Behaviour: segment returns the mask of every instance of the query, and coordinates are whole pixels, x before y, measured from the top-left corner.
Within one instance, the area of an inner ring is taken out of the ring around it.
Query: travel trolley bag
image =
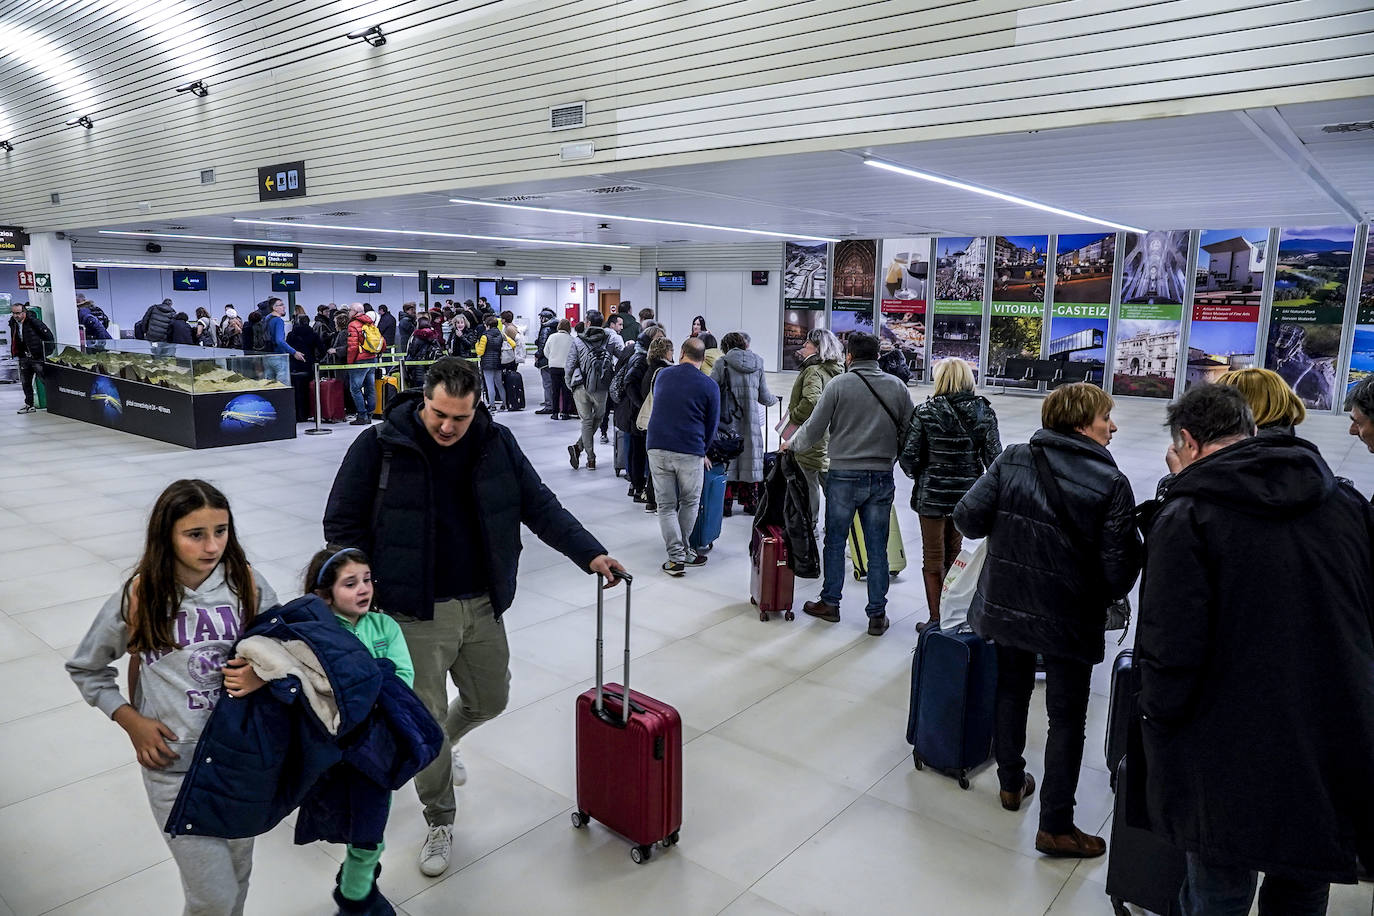
[[[578,697],[576,712],[576,810],[571,823],[579,829],[594,819],[636,844],[631,850],[631,859],[639,865],[649,861],[654,843],[665,849],[678,843],[682,817],[682,728],[679,713],[672,706],[617,684],[603,684],[604,594],[598,576],[596,659],[596,686]],[[628,685],[630,665],[630,575],[621,573],[626,586],[624,679]]]
[[[345,399],[343,382],[336,378],[321,378],[318,387],[320,404],[319,411],[321,421],[329,423],[340,422],[345,419]],[[315,415],[316,386],[312,384],[308,389],[310,405],[310,418]]]
[[[1178,897],[1186,875],[1185,854],[1147,830],[1131,826],[1126,819],[1132,802],[1128,795],[1137,789],[1129,785],[1127,774],[1127,760],[1123,756],[1114,774],[1117,788],[1111,828],[1106,889],[1116,915],[1126,916],[1130,913],[1125,904],[1130,903],[1162,916],[1176,916],[1179,912]]]
[[[689,546],[692,550],[700,553],[709,551],[713,545],[714,541],[720,537],[723,521],[724,496],[726,483],[726,469],[724,463],[715,463],[712,467],[704,472],[703,482],[697,519],[689,538]]]
[[[506,395],[505,406],[507,410],[523,410],[526,405],[525,392],[523,378],[518,369],[508,368],[503,370],[503,383]]]
[[[917,770],[929,767],[957,779],[961,788],[970,789],[969,772],[986,762],[992,754],[997,673],[996,649],[992,643],[971,632],[945,632],[930,626],[920,635],[913,659],[911,699],[907,739],[913,746],[913,761]]]
[[[851,523],[848,540],[848,553],[853,565],[853,575],[856,580],[865,580],[868,573],[868,555],[861,524],[857,513]],[[895,577],[906,568],[907,562],[895,504],[892,508],[889,523],[888,544],[889,576]]]
[[[779,525],[753,529],[750,548],[751,566],[750,602],[759,608],[759,620],[767,622],[771,613],[782,612],[786,620],[793,620],[795,616],[792,610],[795,578],[793,571],[788,564],[787,546],[783,530]]]
[[[1119,652],[1113,664],[1110,688],[1109,713],[1104,744],[1105,759],[1112,788],[1116,790],[1118,765],[1126,754],[1129,729],[1137,712],[1140,687],[1139,669],[1134,665],[1134,654],[1132,648]]]

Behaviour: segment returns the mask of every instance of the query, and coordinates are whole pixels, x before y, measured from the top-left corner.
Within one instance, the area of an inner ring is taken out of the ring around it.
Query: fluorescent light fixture
[[[444,250],[404,247],[389,247],[365,245],[350,245],[331,243],[238,237],[223,237],[199,235],[132,231],[100,230],[100,234],[131,237],[212,241],[262,245],[277,245],[289,247],[321,248],[360,251],[379,251],[405,253],[476,254],[476,250]]]
[[[73,261],[73,266],[84,268],[102,267],[107,268],[115,267],[119,268],[169,270],[197,270],[230,273],[240,270],[232,266],[221,265],[150,263],[129,262],[103,259]],[[411,278],[418,277],[418,272],[367,271],[335,269],[302,269],[298,268],[284,272],[295,273],[340,275],[353,276],[365,273],[369,275],[402,278]],[[24,262],[15,261],[16,264]]]
[[[864,158],[865,164],[880,169],[966,191],[1074,219],[1135,233],[1144,233],[1146,230],[1090,216],[960,181],[943,176],[906,167],[871,158]]]
[[[812,236],[795,233],[734,227],[683,221],[600,213],[554,208],[548,208],[480,200],[451,198],[449,203],[545,213],[588,217],[606,220],[614,220],[693,228],[757,235],[780,238],[824,242],[836,242],[840,240],[833,238]]]
[[[176,87],[176,92],[181,93],[190,92],[197,97],[203,98],[209,95],[209,87],[202,79],[185,85]]]
[[[594,243],[531,238],[503,237],[423,230],[393,229],[288,222],[243,218],[236,218],[233,222],[246,224],[273,226],[285,228],[309,228],[334,231],[423,236],[428,237],[453,238],[560,246],[627,249],[634,247],[628,244],[608,243]]]
[[[348,33],[346,37],[350,40],[356,40],[361,39],[365,41],[370,45],[374,47],[379,47],[386,44],[386,39],[379,24],[368,28]]]

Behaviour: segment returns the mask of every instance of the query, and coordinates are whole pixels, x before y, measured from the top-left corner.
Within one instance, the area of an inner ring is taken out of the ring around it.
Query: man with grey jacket
[[[880,637],[890,626],[885,611],[889,581],[887,547],[890,514],[895,494],[893,467],[899,453],[902,434],[914,409],[906,387],[900,380],[883,372],[878,364],[879,340],[870,334],[851,333],[847,343],[847,371],[827,384],[812,415],[780,448],[804,451],[817,444],[828,431],[830,468],[825,485],[826,507],[823,558],[824,576],[820,599],[803,604],[806,614],[834,623],[840,620],[840,601],[846,574],[846,540],[851,523],[857,513],[868,550],[868,634]]]

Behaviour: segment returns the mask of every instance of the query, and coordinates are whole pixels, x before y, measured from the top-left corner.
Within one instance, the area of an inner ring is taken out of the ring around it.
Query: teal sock
[[[379,843],[377,849],[361,849],[350,845],[346,847],[346,853],[339,879],[340,892],[344,898],[357,901],[367,898],[373,887],[376,868],[384,849],[384,843]]]

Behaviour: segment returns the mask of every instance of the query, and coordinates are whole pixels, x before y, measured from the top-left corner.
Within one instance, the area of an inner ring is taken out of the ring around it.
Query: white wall
[[[708,271],[688,270],[685,292],[658,292],[658,316],[676,345],[689,335],[693,318],[701,314],[706,320],[708,329],[719,340],[729,331],[742,330],[751,336],[751,349],[763,357],[767,370],[774,371],[778,368],[781,314],[777,271],[770,271],[770,285],[762,287],[751,286],[750,271]],[[639,280],[653,289],[655,274],[645,272]]]

